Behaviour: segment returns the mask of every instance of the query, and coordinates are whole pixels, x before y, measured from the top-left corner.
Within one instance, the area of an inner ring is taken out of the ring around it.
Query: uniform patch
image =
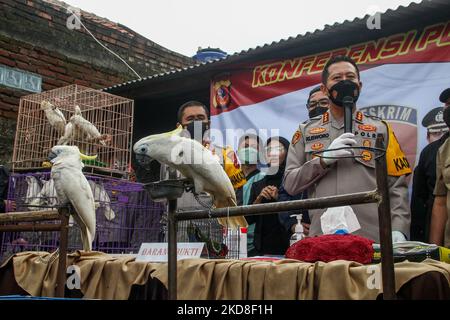
[[[318,134],[322,133],[326,131],[326,128],[320,127],[316,127],[309,130],[310,135],[311,134]]]
[[[372,125],[367,125],[367,124],[365,125],[358,125],[358,128],[363,131],[374,132],[378,131],[377,130],[377,127],[376,127]]]
[[[324,146],[322,143],[318,142],[316,143],[314,143],[311,147],[311,149],[317,151],[317,150],[321,150]]]
[[[362,160],[367,162],[368,161],[372,160],[372,155],[369,151],[365,150],[361,153],[362,159]]]
[[[325,112],[322,117],[322,123],[325,124],[329,122],[329,112]]]
[[[366,139],[364,140],[363,141],[363,146],[366,147],[371,147],[371,141]]]
[[[293,145],[294,145],[301,139],[302,135],[300,130],[297,130],[293,136],[291,143]]]
[[[329,138],[330,134],[329,133],[325,133],[323,134],[312,136],[307,136],[306,139],[307,142],[311,142],[317,140],[323,139],[325,138]]]
[[[376,139],[377,135],[376,133],[365,132],[363,131],[364,132],[355,131],[355,136],[358,136],[359,135],[364,138],[369,138]]]

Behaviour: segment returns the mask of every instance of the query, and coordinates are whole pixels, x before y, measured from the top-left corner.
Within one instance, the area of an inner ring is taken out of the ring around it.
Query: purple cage
[[[153,202],[141,184],[124,180],[108,177],[103,177],[85,174],[93,191],[97,207],[96,211],[97,225],[95,238],[93,244],[93,250],[109,253],[122,254],[137,253],[142,242],[158,242],[162,241],[161,216],[165,209],[162,203]],[[16,211],[39,210],[56,204],[56,197],[50,176],[50,172],[38,172],[40,173],[11,174],[9,182],[8,199],[15,202]],[[53,251],[57,249],[59,240],[59,232],[6,232],[0,234],[0,257],[21,251]],[[81,243],[80,230],[74,222],[69,229],[69,251],[81,249]],[[7,207],[7,211],[12,211],[12,207]]]

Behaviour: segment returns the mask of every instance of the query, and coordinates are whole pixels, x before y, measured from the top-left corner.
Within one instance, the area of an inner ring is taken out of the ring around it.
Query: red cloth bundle
[[[364,264],[371,263],[374,251],[372,245],[373,241],[357,235],[346,234],[344,235],[325,235],[303,239],[293,244],[286,252],[286,258],[295,259],[307,262],[314,262],[319,261],[328,262],[336,260],[346,260],[358,262]]]

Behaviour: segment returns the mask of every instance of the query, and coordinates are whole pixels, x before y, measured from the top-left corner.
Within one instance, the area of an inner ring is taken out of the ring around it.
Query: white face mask
[[[238,150],[237,155],[242,165],[243,164],[247,165],[250,164],[257,164],[258,160],[258,152],[256,149],[249,147],[245,148],[243,148]]]

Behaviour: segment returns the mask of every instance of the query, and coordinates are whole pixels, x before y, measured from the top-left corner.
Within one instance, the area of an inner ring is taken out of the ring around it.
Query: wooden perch
[[[57,220],[61,219],[61,217],[57,210],[42,210],[40,211],[32,211],[18,212],[4,213],[0,214],[0,224],[10,223],[15,222],[27,222],[38,221],[53,220]]]

